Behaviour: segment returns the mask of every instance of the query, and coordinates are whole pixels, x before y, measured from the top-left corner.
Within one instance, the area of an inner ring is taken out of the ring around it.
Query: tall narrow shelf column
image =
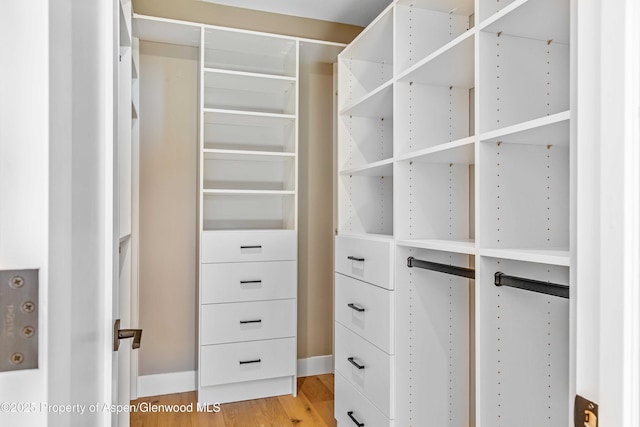
[[[198,400],[202,402],[225,402],[296,393],[297,279],[297,257],[298,49],[298,40],[245,31],[216,28],[202,28],[200,99],[201,105],[200,154],[200,318]]]
[[[304,122],[300,131],[299,106],[301,72],[304,86],[303,103],[313,105],[317,100],[310,82],[312,70],[334,63],[344,44],[200,24],[148,16],[134,15],[135,34],[142,40],[196,47],[199,53],[198,161],[194,168],[198,175],[198,253],[198,302],[197,387],[199,403],[220,403],[297,393],[298,200],[299,132],[304,143],[309,143]]]

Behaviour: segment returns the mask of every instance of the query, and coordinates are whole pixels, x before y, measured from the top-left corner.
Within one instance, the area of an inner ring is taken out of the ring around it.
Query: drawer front
[[[282,339],[204,346],[200,346],[200,355],[199,366],[201,387],[240,382],[295,375],[296,369],[296,345],[295,338]]]
[[[297,270],[295,261],[236,263],[202,264],[202,277],[201,281],[202,293],[201,303],[206,304],[295,298],[297,293]]]
[[[336,322],[335,327],[335,369],[341,374],[360,392],[366,397],[388,418],[394,418],[392,411],[393,406],[391,401],[393,394],[392,388],[393,384],[392,378],[394,357],[387,354],[340,324]],[[361,369],[355,365],[365,366]]]
[[[201,252],[202,263],[241,262],[269,261],[284,261],[297,259],[297,236],[295,231],[286,230],[270,231],[255,231],[206,231],[202,233]]]
[[[349,383],[340,373],[336,373],[334,380],[335,387],[334,398],[334,416],[337,421],[337,427],[357,427],[356,422],[363,424],[366,427],[389,427],[392,425],[389,419],[384,416],[378,409]]]
[[[335,319],[346,327],[364,338],[389,354],[394,354],[393,340],[391,335],[394,330],[394,305],[394,292],[377,287],[341,274],[336,274],[335,285]]]
[[[201,345],[205,345],[289,337],[296,336],[296,299],[282,300],[203,305],[201,309],[202,320],[200,325]]]
[[[392,255],[391,242],[365,239],[360,239],[351,237],[339,236],[336,237],[335,252],[335,265],[336,271],[346,275],[384,288],[393,289],[392,269]]]

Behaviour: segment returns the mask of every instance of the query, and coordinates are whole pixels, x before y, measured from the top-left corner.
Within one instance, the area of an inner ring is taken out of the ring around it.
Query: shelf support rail
[[[407,257],[407,266],[411,268],[415,267],[434,271],[458,276],[465,277],[471,279],[475,279],[475,270],[473,269],[461,267],[421,260],[417,259],[413,257]]]
[[[494,286],[506,286],[554,296],[569,299],[569,286],[560,284],[553,283],[507,275],[501,272],[496,272],[494,276]]]

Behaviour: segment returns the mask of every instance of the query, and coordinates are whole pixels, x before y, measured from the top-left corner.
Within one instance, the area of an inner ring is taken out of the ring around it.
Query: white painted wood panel
[[[386,417],[364,396],[339,373],[336,373],[334,379],[335,388],[334,395],[339,397],[335,399],[334,408],[334,416],[337,422],[337,427],[353,427],[355,423],[354,419],[358,422],[363,424],[367,427],[390,427],[395,424]],[[353,418],[349,417],[349,413]]]
[[[390,356],[338,323],[335,324],[335,337],[336,345],[334,362],[336,371],[345,377],[353,387],[367,397],[382,414],[389,418],[395,418],[395,378],[394,374],[395,366],[394,356]],[[365,367],[361,369],[355,366],[354,363]],[[353,358],[353,363],[348,360]]]
[[[387,289],[393,289],[393,258],[392,241],[384,239],[370,239],[341,236],[337,236],[335,243],[335,268],[337,272]]]
[[[297,293],[297,265],[295,261],[284,261],[282,262],[225,263],[207,264],[202,265],[201,292],[201,303],[206,304],[251,301],[256,301],[295,298]]]
[[[297,237],[295,232],[286,230],[280,231],[263,231],[254,230],[250,231],[226,231],[204,232],[202,236],[202,247],[201,258],[203,263],[234,262],[279,261],[295,260],[297,255]]]
[[[204,346],[200,347],[200,386],[205,387],[215,385],[243,382],[294,375],[296,363],[295,354],[295,338],[282,339]],[[257,361],[254,363],[239,363]],[[243,387],[250,387],[249,383]]]
[[[286,300],[258,301],[218,304],[206,304],[201,307],[200,332],[200,345],[221,344],[227,343],[291,337],[296,336],[296,300],[291,298]]]
[[[335,274],[335,320],[341,324],[370,342],[377,347],[389,354],[394,354],[395,348],[395,342],[394,338],[395,332],[395,297],[393,292],[340,274]]]

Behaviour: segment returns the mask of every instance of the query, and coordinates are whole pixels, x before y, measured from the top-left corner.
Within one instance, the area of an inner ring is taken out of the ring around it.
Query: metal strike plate
[[[594,402],[588,400],[580,395],[576,395],[574,407],[574,425],[577,427],[598,427],[598,405]]]
[[[37,269],[31,270],[0,270],[0,371],[11,371],[38,368],[38,313],[39,273]]]

